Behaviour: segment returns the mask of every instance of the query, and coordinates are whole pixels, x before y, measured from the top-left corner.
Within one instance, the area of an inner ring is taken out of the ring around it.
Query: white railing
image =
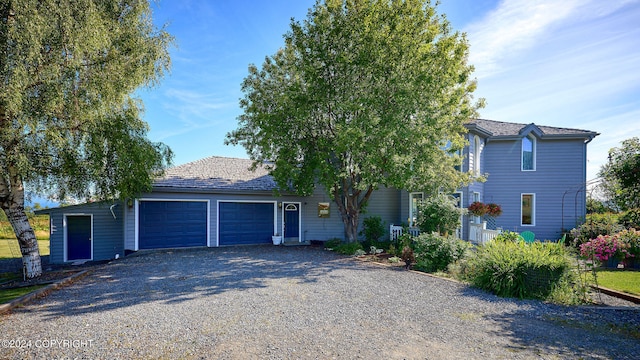
[[[474,223],[470,223],[469,234],[469,241],[478,244],[484,244],[498,236],[502,232],[499,230],[490,230],[486,229],[486,223],[478,224]]]
[[[403,234],[404,230],[403,226],[390,225],[390,241],[394,241]],[[410,227],[408,230],[409,234],[413,236],[417,236],[421,233],[420,232],[419,228],[414,227]]]

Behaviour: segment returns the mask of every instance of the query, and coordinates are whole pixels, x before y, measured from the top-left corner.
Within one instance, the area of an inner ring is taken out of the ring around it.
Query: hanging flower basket
[[[469,205],[468,209],[469,213],[470,213],[475,216],[482,216],[486,214],[488,210],[487,206],[481,202],[476,201]]]
[[[502,210],[500,206],[500,205],[494,203],[490,203],[485,205],[487,210],[486,214],[487,216],[496,217],[500,216],[502,214]]]

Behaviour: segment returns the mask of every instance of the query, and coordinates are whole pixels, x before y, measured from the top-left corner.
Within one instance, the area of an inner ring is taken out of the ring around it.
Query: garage
[[[219,246],[230,245],[262,244],[271,243],[271,238],[274,233],[275,223],[275,202],[219,202],[218,208],[219,214]]]
[[[174,248],[184,247],[207,246],[207,235],[208,201],[169,201],[141,200],[139,204],[139,224],[138,249],[145,249]]]

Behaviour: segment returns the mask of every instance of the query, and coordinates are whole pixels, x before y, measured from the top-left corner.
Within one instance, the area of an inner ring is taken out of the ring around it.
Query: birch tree
[[[471,78],[473,67],[467,64],[468,43],[464,34],[452,30],[444,15],[438,15],[430,2],[422,0],[318,0],[303,22],[292,20],[282,48],[273,55],[266,57],[261,67],[252,64],[241,86],[245,96],[239,101],[243,110],[237,129],[227,134],[227,144],[242,144],[255,164],[266,162],[282,191],[293,190],[302,195],[310,194],[316,185],[322,185],[336,204],[345,227],[345,239],[350,242],[357,241],[359,215],[376,189],[387,187],[417,191],[449,191],[471,180],[471,175],[454,170],[461,161],[457,151],[464,147],[464,123],[475,115],[483,100],[474,101],[472,95],[477,83]]]
[[[171,157],[171,151],[163,144],[150,142],[146,137],[148,126],[140,117],[143,104],[131,95],[138,87],[155,85],[170,66],[168,48],[173,39],[167,32],[153,26],[149,1],[129,0],[0,0],[0,74],[2,85],[0,96],[0,206],[7,216],[16,234],[29,278],[40,276],[42,270],[36,238],[24,212],[25,187],[40,194],[56,194],[60,197],[91,198],[98,199],[130,196],[150,187],[152,177],[166,167]]]

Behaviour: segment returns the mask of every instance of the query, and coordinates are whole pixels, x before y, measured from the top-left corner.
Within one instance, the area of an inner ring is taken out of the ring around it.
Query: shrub
[[[520,241],[493,241],[479,247],[475,255],[469,259],[465,273],[466,277],[473,285],[492,292],[499,296],[508,297],[546,299],[563,283],[571,283],[572,274],[570,257],[566,254],[562,245],[554,243],[542,243],[526,244]]]
[[[625,212],[618,217],[618,221],[623,227],[628,228],[640,229],[640,207],[635,209],[631,209]]]
[[[325,248],[334,249],[340,245],[341,245],[342,241],[342,240],[338,238],[334,238],[325,242],[324,245]]]
[[[364,250],[361,244],[357,242],[353,242],[351,243],[342,243],[334,248],[334,252],[335,251],[340,254],[347,255],[354,255],[359,250],[364,251]],[[362,253],[366,255],[366,252]]]
[[[415,238],[413,244],[415,259],[415,268],[421,271],[428,272],[445,271],[450,264],[455,262],[464,257],[465,253],[471,246],[469,243],[458,239],[454,237],[446,237],[433,233],[428,234],[422,234]]]
[[[619,239],[618,234],[614,235],[600,235],[595,238],[585,243],[581,244],[579,248],[581,256],[587,259],[600,261],[601,262],[606,262],[611,258],[621,260],[627,256],[626,244],[622,243]]]
[[[628,255],[627,257],[636,257],[636,258],[640,257],[640,230],[636,230],[633,228],[625,230],[618,233],[617,235],[620,241],[624,246]]]
[[[493,239],[495,240],[493,241],[499,241],[506,242],[504,241],[517,242],[522,240],[517,232],[512,232],[507,230],[501,233]]]
[[[364,237],[364,241],[365,240],[376,242],[381,238],[386,235],[386,228],[384,223],[379,216],[371,216],[373,217],[368,217],[363,220],[363,230],[359,234]]]
[[[590,214],[586,219],[585,223],[576,228],[571,230],[570,235],[573,240],[573,244],[577,247],[591,240],[596,238],[600,235],[612,235],[624,229],[618,222],[617,214],[608,213],[606,214]]]
[[[422,233],[427,233],[438,232],[443,234],[450,233],[454,233],[456,228],[460,226],[460,218],[463,214],[461,209],[457,207],[456,200],[450,196],[442,194],[430,197],[422,201],[418,205],[418,210],[417,225]]]

